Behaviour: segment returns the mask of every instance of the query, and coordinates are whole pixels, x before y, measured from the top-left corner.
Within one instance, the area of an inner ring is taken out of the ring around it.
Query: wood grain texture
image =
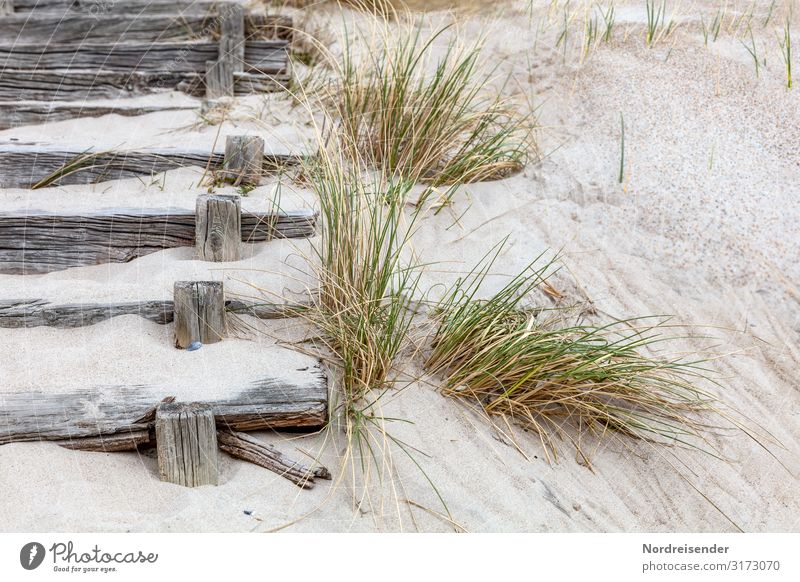
[[[127,262],[148,254],[170,248],[195,245],[196,211],[180,209],[109,209],[101,211],[71,215],[31,211],[24,214],[12,213],[0,213],[0,272],[15,274],[39,274],[75,267],[114,262]],[[248,243],[264,242],[276,238],[302,238],[313,236],[316,226],[316,213],[310,209],[273,213],[243,213],[241,221],[241,240]]]
[[[163,325],[173,322],[174,311],[172,301],[152,301],[128,302],[113,304],[74,304],[54,305],[42,300],[0,300],[0,328],[16,328],[46,326],[66,328],[89,326],[115,317],[127,315],[137,315],[155,323]]]
[[[173,403],[162,403],[157,409],[155,427],[159,472],[161,480],[188,487],[218,484],[219,469],[216,430],[212,407],[202,403]]]
[[[73,328],[93,325],[118,316],[136,315],[157,324],[164,325],[174,321],[174,304],[172,300],[161,300],[94,304],[90,303],[70,304],[54,304],[41,299],[0,300],[0,328],[26,328],[44,326],[64,328]],[[236,300],[225,300],[225,308],[228,313],[251,316],[261,319],[277,319],[295,317],[299,312],[309,306],[303,306]]]
[[[174,343],[176,348],[185,349],[195,342],[200,342],[204,344],[212,344],[221,341],[226,334],[227,326],[223,283],[219,281],[175,281],[174,286]]]
[[[76,118],[95,117],[111,114],[126,116],[138,116],[157,112],[187,110],[197,109],[198,105],[130,105],[123,103],[103,104],[83,103],[62,103],[21,101],[14,103],[0,103],[0,130],[21,126],[41,124]]]
[[[241,197],[233,195],[224,195],[209,194],[198,196],[196,206],[196,227],[195,244],[198,258],[205,261],[219,262],[238,261],[241,257]]]
[[[30,144],[0,143],[0,188],[29,188],[60,184],[88,184],[110,180],[149,176],[180,167],[193,166],[216,171],[223,168],[225,154],[196,150],[163,149],[122,151],[94,151],[90,148],[82,150],[44,144]],[[265,154],[262,164],[262,172],[269,173],[286,166],[296,165],[303,159],[300,155],[286,154]]]
[[[190,10],[179,13],[148,13],[148,7],[143,7],[144,11],[109,12],[98,15],[76,12],[56,13],[18,14],[0,19],[0,38],[26,44],[41,43],[132,42],[140,41],[159,42],[202,39],[215,37],[219,31],[218,15],[214,11]],[[248,38],[252,40],[287,40],[292,26],[292,18],[275,15],[243,15],[244,30],[241,42]]]
[[[168,386],[107,386],[103,387],[85,387],[69,393],[52,393],[45,391],[5,394],[0,392],[0,445],[15,442],[44,441],[72,441],[76,439],[128,435],[134,432],[149,430],[153,423],[148,415],[164,398],[174,394],[174,389]],[[286,428],[318,428],[327,421],[327,381],[318,366],[293,374],[291,382],[276,380],[268,377],[257,380],[244,387],[228,387],[231,396],[207,401],[212,407],[218,428],[241,431]]]
[[[265,141],[259,136],[228,136],[226,140],[224,169],[221,176],[224,180],[231,182],[235,185],[257,186],[262,175],[261,164],[265,149]]]
[[[50,71],[5,69],[0,71],[0,101],[13,102],[19,100],[64,101],[94,99],[116,99],[176,90],[195,96],[201,97],[205,95],[204,75],[199,73],[183,73],[172,71],[140,72],[117,72],[101,70],[58,69]],[[234,90],[236,95],[245,95],[256,92],[271,92],[287,88],[290,76],[288,72],[266,75],[248,73],[235,73],[234,78]]]
[[[217,435],[218,446],[223,451],[235,457],[258,465],[276,473],[304,489],[309,489],[313,488],[315,478],[331,479],[331,475],[325,467],[319,466],[312,469],[298,462],[292,460],[272,446],[259,440],[252,436],[245,433],[220,430]]]
[[[66,63],[69,70],[96,70],[126,72],[134,72],[205,73],[206,62],[217,59],[219,52],[218,43],[205,41],[184,41],[180,42],[79,43],[46,44],[38,43],[27,44],[23,43],[0,44],[0,70],[10,69],[43,71],[64,69]],[[286,40],[255,40],[244,42],[244,71],[269,75],[286,73],[288,68],[288,52]]]

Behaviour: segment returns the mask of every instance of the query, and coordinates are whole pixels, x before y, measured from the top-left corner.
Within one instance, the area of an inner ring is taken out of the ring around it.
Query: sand
[[[382,470],[372,469],[365,489],[359,465],[342,458],[345,442],[336,428],[313,436],[265,433],[258,435],[298,459],[318,458],[336,477],[305,492],[271,472],[223,456],[221,485],[190,490],[159,481],[153,454],[71,452],[47,443],[0,446],[0,531],[545,531],[798,531],[800,511],[800,392],[796,372],[800,359],[800,235],[800,159],[800,92],[787,90],[772,29],[753,26],[756,42],[764,45],[768,64],[757,79],[750,56],[730,31],[705,47],[696,14],[685,14],[675,35],[649,49],[644,46],[644,5],[619,3],[615,39],[580,59],[580,25],[574,25],[568,51],[556,46],[562,14],[548,11],[549,2],[535,2],[532,10],[513,2],[489,25],[473,18],[458,25],[467,35],[488,30],[487,48],[501,73],[514,73],[516,91],[540,105],[542,159],[511,179],[465,187],[451,208],[424,220],[414,242],[423,258],[441,265],[422,282],[430,289],[473,262],[506,235],[511,235],[499,265],[510,274],[547,249],[562,249],[565,268],[554,282],[569,300],[592,300],[598,319],[668,313],[694,337],[677,343],[676,350],[694,354],[713,345],[721,399],[769,431],[782,446],[770,444],[771,455],[742,433],[731,432],[712,438],[727,460],[619,439],[608,440],[596,450],[591,471],[565,446],[557,463],[548,462],[536,436],[516,430],[514,442],[464,405],[440,397],[430,377],[393,392],[381,412],[412,422],[389,424],[390,433],[414,447],[419,469],[402,451],[390,446]],[[0,364],[0,392],[146,381],[172,382],[188,391],[198,381],[224,392],[230,383],[256,370],[283,373],[315,361],[286,347],[307,331],[287,321],[264,324],[265,334],[246,334],[194,353],[177,352],[170,344],[171,329],[130,316],[79,329],[0,330],[7,355]],[[194,260],[191,249],[166,250],[123,265],[99,265],[37,276],[0,275],[0,297],[95,301],[169,298],[174,279],[207,277],[224,280],[237,292],[250,293],[253,285],[277,293],[300,294],[311,281],[304,266],[311,249],[308,241],[274,241],[249,247],[242,262],[211,265]],[[59,141],[93,137],[98,145],[211,147],[218,139],[216,126],[189,127],[198,119],[192,112],[170,112],[131,118],[113,116],[2,131],[0,139]],[[164,182],[129,180],[101,185],[0,192],[1,209],[90,209],[120,206],[192,208],[201,171],[185,169],[167,173]],[[310,130],[282,96],[242,99],[238,112],[265,111],[261,122],[243,119],[225,125],[218,134],[255,132],[279,148],[305,149]],[[266,208],[276,188],[272,178],[242,201],[245,208]],[[314,206],[313,196],[298,186],[281,192],[283,208]],[[625,172],[620,185],[620,114],[625,124]],[[229,358],[242,364],[237,379],[215,364]],[[715,2],[702,2],[698,10],[715,13]],[[428,20],[447,20],[446,13],[432,13]],[[332,27],[340,21],[328,8]]]

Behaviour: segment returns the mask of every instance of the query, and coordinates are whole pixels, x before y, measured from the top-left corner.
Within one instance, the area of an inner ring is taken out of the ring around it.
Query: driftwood
[[[224,430],[219,430],[217,434],[217,442],[220,449],[234,457],[247,461],[268,469],[284,477],[302,488],[308,489],[313,488],[315,478],[326,479],[331,479],[331,475],[325,467],[308,468],[302,464],[288,458],[272,446],[244,433]]]
[[[175,347],[185,349],[197,342],[204,344],[212,344],[221,341],[225,335],[227,326],[225,312],[223,281],[175,281],[174,286],[174,339]]]
[[[41,124],[79,117],[97,117],[109,114],[114,114],[124,116],[138,116],[156,112],[186,110],[193,110],[198,107],[194,105],[129,105],[122,103],[103,104],[83,103],[46,103],[21,101],[13,103],[0,103],[0,130],[20,126]]]
[[[206,69],[206,61],[215,60],[219,52],[219,43],[204,41],[188,41],[184,42],[168,42],[49,44],[30,44],[16,43],[0,45],[0,70],[13,69],[46,71],[64,69],[67,62],[68,69],[130,72],[137,71],[168,71],[174,73],[203,73]],[[285,74],[288,67],[287,42],[282,40],[264,41],[245,41],[244,46],[244,71],[266,75]]]
[[[177,209],[111,209],[72,215],[30,211],[25,214],[0,213],[0,272],[16,274],[34,274],[51,272],[72,267],[93,265],[111,262],[127,262],[148,254],[170,248],[195,245],[196,211]],[[241,221],[241,238],[243,242],[256,243],[278,238],[301,238],[313,236],[316,224],[316,214],[312,209],[272,213],[243,213]]]
[[[194,96],[205,96],[204,76],[199,73],[183,73],[175,71],[135,72],[115,72],[100,70],[63,69],[46,71],[5,69],[0,71],[0,101],[32,100],[51,101],[63,101],[93,99],[115,99],[175,90]],[[276,91],[287,88],[290,76],[287,72],[268,75],[238,72],[234,74],[234,91],[236,95],[245,95],[255,92]]]
[[[0,19],[0,39],[12,39],[18,43],[59,43],[134,42],[138,41],[157,42],[211,38],[217,34],[219,16],[212,12],[206,12],[199,9],[167,14],[147,12],[152,5],[145,5],[144,11],[130,8],[126,1],[123,5],[125,12],[117,10],[97,16],[78,12],[69,13],[19,14]],[[270,15],[245,15],[243,22],[245,27],[243,39],[260,40],[278,39],[285,40],[291,37],[292,21],[290,17]]]
[[[27,188],[58,184],[87,184],[110,180],[148,176],[180,167],[193,166],[216,171],[222,169],[224,162],[224,153],[171,149],[122,151],[93,151],[89,148],[83,150],[43,144],[18,144],[5,142],[0,144],[0,188]],[[266,154],[263,159],[262,172],[269,173],[288,166],[296,165],[302,160],[301,156],[288,154]]]
[[[174,301],[164,300],[99,304],[54,304],[38,299],[31,300],[0,300],[0,328],[26,328],[44,326],[63,328],[73,328],[93,325],[118,316],[136,315],[160,325],[165,325],[174,322]],[[225,308],[230,314],[247,315],[261,319],[277,319],[293,317],[308,306],[302,305],[276,304],[237,300],[225,300]]]
[[[188,487],[208,485],[217,485],[219,473],[216,430],[212,407],[202,403],[171,403],[161,403],[157,410],[155,428],[159,472],[161,480]]]
[[[75,449],[100,450],[101,443],[106,442],[116,450],[133,450],[139,445],[153,440],[152,434],[144,441],[144,432],[153,429],[152,411],[163,399],[176,393],[173,386],[113,386],[109,387],[90,387],[68,393],[37,392],[0,394],[0,445],[16,442],[55,441]],[[239,431],[290,428],[314,429],[323,426],[327,420],[328,395],[325,377],[317,366],[306,370],[294,372],[292,383],[268,377],[255,381],[229,397],[221,399],[205,399],[200,388],[191,389],[192,398],[204,401],[211,405],[218,428]]]

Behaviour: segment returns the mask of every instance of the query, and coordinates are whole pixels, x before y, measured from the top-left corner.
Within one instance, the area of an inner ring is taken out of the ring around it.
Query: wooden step
[[[188,41],[184,42],[75,43],[53,44],[30,43],[0,44],[0,70],[10,69],[43,71],[54,70],[89,70],[127,72],[153,72],[168,71],[172,73],[205,73],[207,61],[217,60],[219,53],[219,43],[204,41]],[[286,40],[265,41],[245,41],[244,52],[244,72],[271,75],[285,74],[288,69],[288,53]]]
[[[113,303],[88,303],[56,304],[40,299],[27,299],[23,300],[0,300],[0,328],[27,328],[43,326],[61,328],[75,328],[89,326],[120,316],[135,315],[161,325],[172,323],[174,319],[174,302],[170,300],[137,301]],[[248,300],[230,299],[225,301],[225,308],[228,313],[238,315],[247,315],[261,319],[281,319],[295,316],[303,306],[267,303]]]
[[[108,209],[103,211],[68,214],[30,211],[25,213],[0,213],[0,272],[14,274],[40,274],[74,267],[110,263],[124,263],[154,252],[170,248],[195,245],[196,210],[179,209]],[[304,238],[314,235],[317,215],[311,209],[288,212],[266,213],[243,212],[241,220],[242,241],[250,243],[262,242],[276,238]]]
[[[130,450],[149,441],[157,406],[163,400],[176,397],[182,401],[207,403],[211,406],[217,426],[228,430],[245,431],[287,428],[319,429],[327,421],[328,399],[327,381],[321,369],[317,366],[294,371],[287,378],[277,378],[269,375],[258,377],[244,386],[225,387],[230,396],[220,397],[216,386],[195,386],[188,390],[166,385],[97,386],[56,393],[41,391],[18,393],[3,393],[0,386],[0,444],[31,441],[68,441],[72,448],[101,448],[104,440],[108,443],[108,450]],[[89,446],[80,447],[82,439],[87,439]]]
[[[99,17],[108,14],[113,14],[121,12],[129,12],[134,14],[143,13],[205,12],[214,11],[221,6],[238,3],[231,0],[196,0],[125,0],[125,2],[118,2],[114,0],[6,0],[13,8],[13,12],[24,13],[32,13],[53,12],[62,13],[75,12],[89,14]]]
[[[205,95],[204,74],[169,71],[141,72],[117,72],[94,70],[62,69],[44,71],[8,70],[0,70],[0,102],[14,103],[18,101],[80,101],[90,99],[118,99],[175,90],[181,91],[189,95],[201,97]],[[234,72],[235,95],[283,90],[288,86],[290,76],[288,72],[267,75],[239,72]]]
[[[153,175],[180,167],[193,166],[214,171],[222,169],[225,154],[200,150],[160,149],[120,151],[97,151],[91,148],[83,149],[44,144],[22,144],[4,142],[0,144],[0,188],[33,188],[47,185],[88,184],[111,180]],[[289,153],[265,154],[263,168],[265,174],[299,164],[304,157]]]
[[[105,103],[82,102],[78,103],[64,102],[44,102],[19,100],[11,103],[0,103],[0,130],[16,127],[41,124],[76,118],[97,117],[110,114],[125,116],[136,116],[166,111],[197,110],[200,104],[159,104],[137,105],[117,101]]]
[[[178,14],[152,14],[129,8],[126,1],[124,12],[103,13],[99,16],[77,12],[18,14],[0,18],[0,38],[20,43],[42,43],[46,44],[114,42],[163,42],[183,40],[210,39],[218,35],[219,25],[215,13],[193,10]],[[245,38],[250,40],[291,39],[292,19],[287,16],[246,14],[245,19]]]

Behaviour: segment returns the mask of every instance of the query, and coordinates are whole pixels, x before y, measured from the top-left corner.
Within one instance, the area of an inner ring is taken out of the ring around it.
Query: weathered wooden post
[[[211,99],[227,96],[234,97],[235,81],[235,73],[244,71],[245,28],[244,7],[238,4],[227,4],[219,7],[219,49],[217,61],[206,61],[206,96]]]
[[[218,457],[216,427],[212,408],[209,404],[195,403],[162,403],[157,407],[155,426],[157,453],[160,476],[162,480],[188,487],[218,484]]]
[[[257,136],[228,136],[226,141],[223,176],[227,180],[237,185],[257,186],[261,177],[264,160],[265,144],[264,140]]]
[[[198,196],[196,203],[195,244],[198,256],[201,260],[218,262],[231,261],[236,261],[240,259],[241,238],[241,200],[239,196],[233,195],[225,195],[208,194]]]
[[[221,341],[225,334],[226,326],[223,283],[216,281],[177,281],[174,285],[174,321],[175,325],[174,338],[176,347],[182,349],[188,348],[193,342],[200,342],[204,344],[211,344]]]

